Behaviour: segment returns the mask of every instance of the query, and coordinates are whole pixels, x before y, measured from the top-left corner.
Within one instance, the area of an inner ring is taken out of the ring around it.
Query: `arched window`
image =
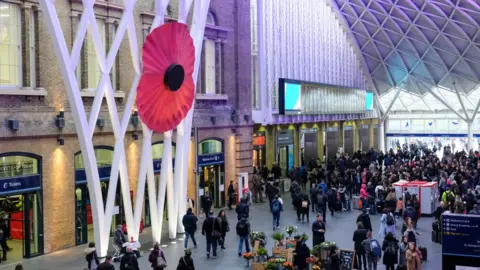
[[[152,154],[153,160],[157,160],[162,159],[163,155],[163,151],[164,147],[163,141],[159,141],[152,144]],[[173,141],[172,146],[172,158],[175,158],[176,149],[176,145]]]
[[[0,178],[4,178],[17,177],[29,175],[40,174],[39,163],[40,157],[36,155],[29,153],[13,152],[15,153],[4,153],[0,154]]]
[[[202,56],[204,60],[203,63],[204,63],[202,73],[200,85],[199,89],[202,94],[212,95],[219,94],[219,90],[217,90],[217,79],[216,81],[217,73],[217,66],[219,50],[219,46],[217,46],[216,38],[205,35],[203,50]],[[215,15],[210,11],[207,16],[206,27],[212,26],[216,26]]]
[[[201,155],[214,154],[219,153],[223,153],[223,141],[221,141],[217,139],[208,139],[199,143],[198,154]]]
[[[209,25],[216,25],[215,15],[211,12],[208,12],[207,17],[206,24]]]
[[[94,148],[95,156],[97,160],[97,163],[98,167],[110,167],[113,160],[113,155],[114,151],[113,147],[107,146],[95,146]],[[85,167],[81,153],[82,152],[76,152],[74,158],[74,166],[75,170],[84,169]]]

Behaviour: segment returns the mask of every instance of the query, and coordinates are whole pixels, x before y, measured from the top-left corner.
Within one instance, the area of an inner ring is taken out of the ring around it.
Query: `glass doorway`
[[[281,169],[282,178],[283,177],[288,177],[289,172],[293,169],[294,161],[294,150],[293,152],[294,146],[292,145],[288,145],[284,146],[280,146],[278,149],[278,155],[277,160],[279,161],[279,165]]]
[[[85,182],[84,184],[78,184],[75,191],[76,205],[75,225],[76,227],[76,245],[82,245],[94,241],[94,234],[92,212],[90,199],[88,190],[88,186]],[[117,225],[123,225],[125,222],[123,206],[123,202],[121,194],[121,184],[119,179],[117,186],[114,205],[114,215],[112,216],[111,233],[115,231]],[[110,182],[101,182],[101,189],[104,206],[105,209],[108,191],[109,183]]]
[[[7,241],[7,257],[8,261],[19,261],[26,258],[34,257],[43,253],[43,213],[41,203],[41,191],[7,196],[0,198],[0,204],[2,209],[3,219],[1,219],[0,227],[4,232]]]
[[[200,185],[204,190],[204,194],[208,194],[212,197],[213,203],[212,208],[220,208],[225,206],[225,194],[224,171],[224,165],[222,164],[220,165],[209,165],[201,167],[200,181]]]
[[[150,227],[152,223],[151,224],[150,205],[150,199],[148,193],[148,184],[146,183],[145,187],[145,191],[144,198],[145,196],[144,205],[144,213],[143,218],[145,227]],[[167,190],[165,194],[165,199],[163,217],[164,221],[168,221],[168,211],[167,202],[168,204],[167,195]],[[155,175],[155,189],[158,194],[158,187],[160,179],[160,175]]]

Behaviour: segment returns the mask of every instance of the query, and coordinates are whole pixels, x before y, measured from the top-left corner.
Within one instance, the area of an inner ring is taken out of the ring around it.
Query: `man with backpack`
[[[280,214],[283,210],[283,206],[279,199],[279,197],[277,194],[271,204],[271,210],[273,218],[273,230],[277,229],[279,228]]]
[[[321,213],[323,217],[323,221],[326,222],[326,213],[327,201],[328,201],[327,197],[322,189],[319,189],[318,192],[316,199],[317,209],[317,213]]]
[[[455,200],[455,195],[453,191],[452,186],[451,188],[447,190],[442,194],[442,198],[441,200],[447,204],[448,204],[450,211],[454,212],[452,211]]]
[[[246,198],[242,198],[240,203],[237,205],[235,210],[237,214],[237,220],[240,221],[243,216],[244,218],[245,214],[248,218],[249,214],[249,207],[245,199]]]
[[[127,247],[126,252],[126,253],[121,259],[120,266],[120,270],[139,270],[139,268],[138,261],[136,256],[133,252],[133,250],[131,247]]]
[[[381,226],[379,234],[379,236],[383,238],[386,234],[391,233],[394,235],[396,235],[395,219],[393,214],[392,213],[385,210],[380,220],[381,222]]]
[[[245,242],[246,252],[250,252],[249,237],[251,229],[250,225],[248,221],[248,218],[249,217],[245,216],[237,223],[236,228],[237,235],[239,236],[238,252],[238,256],[242,256],[243,244],[243,242]]]
[[[367,239],[362,242],[362,246],[363,246],[366,252],[368,270],[376,270],[378,261],[381,258],[382,254],[382,250],[380,245],[378,241],[377,240],[372,238],[372,233],[368,231],[367,235]]]

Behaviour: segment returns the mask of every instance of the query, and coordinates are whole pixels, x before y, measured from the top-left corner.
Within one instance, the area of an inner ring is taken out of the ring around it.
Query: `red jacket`
[[[360,198],[365,199],[369,198],[368,197],[368,194],[366,190],[366,185],[364,184],[362,184],[360,191]]]

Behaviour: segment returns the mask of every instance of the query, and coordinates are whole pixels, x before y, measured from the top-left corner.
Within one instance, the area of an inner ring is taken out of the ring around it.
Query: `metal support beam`
[[[464,112],[465,116],[467,120],[470,120],[465,106],[460,94],[456,86],[456,84],[454,81],[452,84],[458,99]]]
[[[440,97],[433,91],[430,89],[427,90],[440,102],[445,106],[451,111],[456,114],[459,118],[466,122],[469,122],[469,120],[464,117],[463,116],[459,114],[459,112],[454,109]]]
[[[383,122],[388,116],[388,114],[391,110],[395,101],[396,101],[399,96],[401,92],[401,88],[397,86],[395,95],[388,107],[384,114],[381,118],[380,120]]]

